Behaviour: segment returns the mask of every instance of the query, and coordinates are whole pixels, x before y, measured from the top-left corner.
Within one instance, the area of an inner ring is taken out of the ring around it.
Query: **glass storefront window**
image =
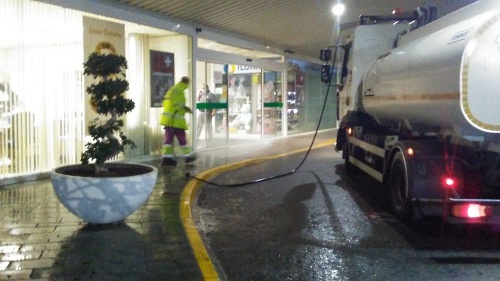
[[[264,137],[273,137],[281,134],[283,102],[282,101],[282,75],[280,72],[270,71],[263,71],[264,78],[262,88],[263,95],[262,97],[263,101],[262,122],[262,128]]]
[[[282,93],[282,72],[262,70],[256,67],[229,64],[225,65],[201,61],[197,61],[197,77],[196,90],[198,94],[197,147],[202,148],[217,145],[241,143],[265,137],[271,137],[282,135],[282,122],[281,118],[283,110]],[[208,126],[210,119],[202,118],[207,115],[204,109],[212,108],[215,110],[212,119],[212,126]],[[206,85],[215,94],[211,99],[206,90]]]
[[[294,134],[313,131],[317,128],[321,112],[327,91],[327,86],[321,82],[320,75],[320,65],[298,60],[289,60],[288,63],[286,90],[287,116],[287,124],[288,134]],[[334,128],[336,125],[336,94],[333,86],[328,93],[328,98],[320,129]]]
[[[124,25],[123,48],[128,62],[127,79],[131,85],[127,95],[135,101],[136,108],[125,117],[125,133],[137,144],[138,148],[127,152],[119,158],[160,154],[164,139],[164,130],[159,124],[162,96],[169,87],[183,76],[193,77],[192,38],[182,34],[30,0],[4,0],[0,15],[5,22],[13,22],[21,24],[0,26],[2,37],[0,44],[0,179],[12,178],[28,174],[44,172],[61,165],[78,163],[85,144],[88,140],[86,132],[87,120],[85,85],[81,66],[86,58],[85,52],[83,17]],[[207,84],[216,97],[212,105],[202,105],[213,112],[211,128],[202,127],[198,138],[196,115],[186,115],[190,129],[187,133],[198,147],[206,147],[231,144],[268,137],[312,131],[316,128],[327,87],[319,81],[320,73],[317,65],[290,59],[287,75],[278,70],[283,68],[283,56],[238,48],[198,38],[199,50],[212,50],[221,54],[225,52],[260,60],[273,71],[255,66],[229,64],[222,55],[212,62],[196,62],[197,76],[186,93],[187,103],[196,108],[197,93]],[[331,128],[335,126],[335,101],[330,98],[321,128]],[[164,54],[164,62],[169,70],[152,69],[152,52]],[[213,50],[214,45],[222,50]]]
[[[211,63],[212,62],[197,61],[196,65],[197,73],[197,80],[195,84],[196,102],[196,128],[197,148],[220,146],[227,144],[227,66],[223,64]]]
[[[256,110],[256,101],[259,99],[257,90],[259,79],[260,69],[252,67],[237,65],[231,65],[231,70],[229,76],[228,96],[229,116],[228,120],[229,124],[229,133],[233,138],[239,136],[248,135],[252,134],[260,137],[260,133],[255,116]],[[250,136],[245,136],[246,138]]]
[[[124,25],[124,36],[118,36],[114,33],[108,35],[122,40],[128,62],[127,79],[131,85],[127,95],[134,100],[136,108],[125,117],[125,132],[139,147],[126,152],[121,158],[160,154],[164,139],[163,130],[158,122],[163,108],[155,106],[152,102],[155,93],[151,81],[152,72],[150,58],[150,50],[173,54],[171,62],[173,79],[176,83],[182,76],[191,76],[192,63],[191,37],[163,30],[43,3],[29,0],[3,0],[0,16],[5,22],[20,23],[0,26],[2,37],[0,44],[0,179],[14,178],[23,175],[44,172],[61,165],[79,163],[84,146],[87,141],[86,126],[86,97],[82,71],[82,65],[87,56],[84,52],[84,17]],[[192,103],[191,91],[186,98]]]

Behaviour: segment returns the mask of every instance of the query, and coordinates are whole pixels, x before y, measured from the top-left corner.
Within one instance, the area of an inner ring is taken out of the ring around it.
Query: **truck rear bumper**
[[[448,200],[438,199],[421,199],[423,198],[413,200],[413,213],[416,218],[431,217],[440,217],[449,224],[496,224],[500,225],[500,200],[486,199],[457,199],[449,198]]]

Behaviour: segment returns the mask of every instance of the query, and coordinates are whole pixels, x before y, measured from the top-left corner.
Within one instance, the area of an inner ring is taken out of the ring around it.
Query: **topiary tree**
[[[93,141],[86,144],[86,150],[82,155],[81,160],[82,164],[89,164],[90,160],[95,160],[95,170],[96,174],[101,174],[107,170],[104,165],[106,161],[116,156],[128,146],[132,149],[136,147],[135,143],[129,139],[121,130],[124,125],[124,121],[120,117],[134,109],[135,103],[130,99],[125,98],[124,94],[129,88],[129,84],[125,79],[125,71],[127,68],[127,62],[125,57],[113,53],[103,54],[92,52],[84,64],[84,75],[93,76],[96,82],[88,87],[87,86],[86,92],[91,95],[90,101],[93,108],[98,114],[110,118],[88,126],[89,132],[92,137]]]

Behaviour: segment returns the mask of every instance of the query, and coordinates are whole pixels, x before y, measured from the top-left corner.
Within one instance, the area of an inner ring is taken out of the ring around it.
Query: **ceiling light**
[[[332,9],[332,13],[336,16],[340,16],[343,15],[343,14],[345,10],[345,5],[342,4],[342,3],[338,3],[334,5]]]

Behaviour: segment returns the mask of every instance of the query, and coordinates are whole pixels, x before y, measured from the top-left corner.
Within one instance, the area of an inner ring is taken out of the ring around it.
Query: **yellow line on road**
[[[181,195],[180,202],[180,215],[185,230],[195,257],[196,258],[200,269],[205,280],[219,280],[219,276],[209,255],[192,217],[192,201],[194,203],[202,185],[204,183],[196,179],[192,179],[186,185]],[[265,157],[255,158],[234,163],[227,164],[210,169],[200,173],[196,177],[204,180],[208,180],[221,173],[258,163],[306,151],[309,149],[307,148],[273,156]],[[323,142],[317,145],[313,146],[313,148],[318,148],[336,143],[334,139]]]

